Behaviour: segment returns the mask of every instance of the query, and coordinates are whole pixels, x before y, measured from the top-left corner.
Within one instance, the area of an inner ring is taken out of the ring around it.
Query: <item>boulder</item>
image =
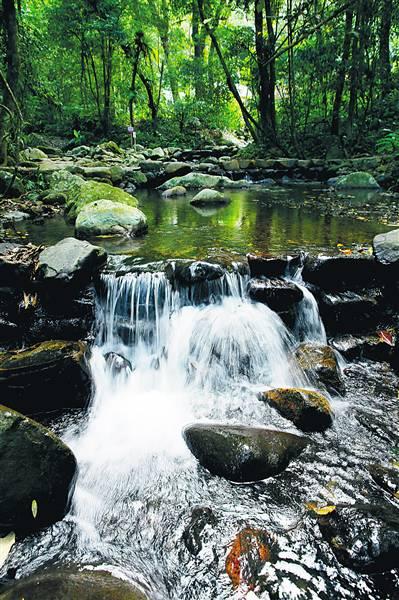
[[[248,288],[248,292],[251,299],[268,305],[273,311],[282,312],[289,310],[299,303],[303,298],[303,291],[293,282],[271,277],[270,279],[251,279]]]
[[[216,190],[212,189],[203,189],[193,197],[189,204],[196,205],[200,205],[198,206],[204,205],[225,204],[229,203],[230,199],[220,192]]]
[[[50,431],[28,418],[4,406],[0,406],[0,531],[5,532],[27,533],[49,525],[63,518],[69,508],[71,495],[74,487],[77,466],[75,457],[67,446]]]
[[[211,263],[204,261],[194,261],[187,259],[182,259],[168,262],[165,268],[165,276],[174,284],[178,283],[186,286],[207,281],[212,281],[221,278],[225,273],[224,269],[219,264]]]
[[[98,201],[103,200],[125,205],[129,207],[136,208],[138,204],[137,199],[121,189],[108,184],[95,181],[87,181],[75,192],[67,195],[67,199],[66,211],[69,219],[74,220],[82,209],[91,204]]]
[[[49,188],[52,193],[62,193],[68,198],[73,195],[78,194],[81,187],[85,185],[85,180],[81,177],[79,175],[73,174],[67,170],[63,169],[51,173],[48,179]]]
[[[399,468],[388,467],[378,464],[373,464],[369,466],[369,470],[370,474],[375,482],[384,490],[393,495],[395,498],[399,500]]]
[[[350,291],[335,293],[323,293],[318,296],[318,301],[320,313],[323,320],[324,324],[330,333],[335,334],[340,332],[347,333],[360,333],[365,331],[369,331],[376,327],[382,315],[382,303],[383,299],[381,290],[377,289],[372,289],[356,292]]]
[[[86,241],[81,241],[71,237],[62,240],[53,246],[48,247],[40,253],[36,270],[36,280],[44,283],[48,286],[63,286],[67,285],[76,288],[82,288],[89,284],[98,273],[100,268],[105,264],[107,258],[107,254],[104,249],[93,245]]]
[[[94,570],[74,570],[70,568],[63,569],[59,568],[53,568],[44,570],[9,584],[0,593],[0,600],[38,600],[76,600],[80,598],[84,600],[148,600],[147,596],[126,580],[115,577],[106,571]]]
[[[381,362],[385,361],[390,362],[396,357],[396,351],[395,347],[388,344],[377,334],[355,335],[351,334],[336,336],[329,341],[332,347],[350,361],[369,359]]]
[[[187,194],[187,191],[185,187],[181,186],[177,186],[172,188],[171,188],[162,192],[162,197],[164,198],[168,198],[180,196]]]
[[[330,346],[308,343],[304,343],[299,346],[295,353],[296,360],[310,381],[319,382],[323,384],[329,391],[336,392],[344,392],[345,388],[340,369],[335,352]]]
[[[214,474],[236,482],[248,482],[260,480],[277,475],[286,469],[292,459],[296,459],[308,443],[307,439],[287,432],[233,425],[196,424],[186,427],[183,433],[184,438],[190,450],[198,460],[201,465]]]
[[[99,200],[89,204],[80,211],[75,222],[75,231],[78,238],[88,238],[106,235],[132,237],[143,234],[147,229],[147,221],[146,217],[142,211],[135,207],[120,203],[108,200]]]
[[[379,270],[378,265],[373,257],[353,256],[312,256],[308,255],[305,260],[302,275],[304,280],[309,283],[316,285],[326,291],[341,291],[354,290],[374,287],[379,281]]]
[[[250,254],[247,254],[247,258],[251,277],[255,278],[262,277],[271,278],[278,277],[282,277],[289,272],[298,268],[301,264],[301,257],[299,256],[292,257],[282,256],[266,256]]]
[[[54,341],[46,341],[22,350],[0,352],[0,391],[3,404],[24,414],[35,415],[47,410],[54,411],[69,408],[82,408],[86,406],[91,396],[91,381],[90,372],[87,361],[88,350],[87,345],[82,342]]]
[[[65,205],[67,201],[67,197],[65,193],[54,191],[56,192],[47,192],[41,197],[41,201],[45,204],[50,205]]]
[[[338,561],[345,566],[359,572],[368,573],[384,572],[399,568],[399,512],[393,505],[377,506],[369,504],[354,504],[349,506],[337,506],[333,512],[318,518],[320,530],[324,539],[328,542]]]
[[[27,161],[39,161],[48,158],[47,154],[41,150],[37,148],[27,148],[21,152],[21,158]]]
[[[38,257],[40,253],[40,248],[30,244],[24,246],[7,242],[5,243],[0,243],[0,281],[2,287],[9,286],[15,289],[20,288],[27,289],[34,274]]]
[[[124,150],[120,148],[117,143],[111,140],[102,143],[97,146],[95,150],[96,151],[100,150],[112,154],[119,156],[124,156]]]
[[[375,178],[370,174],[366,172],[360,171],[352,173],[339,177],[335,183],[335,188],[339,190],[348,189],[369,189],[376,190],[381,189]]]
[[[161,185],[158,189],[165,190],[177,186],[182,186],[188,189],[194,190],[197,189],[202,189],[235,188],[248,187],[248,182],[244,180],[234,181],[227,177],[212,175],[201,173],[190,173],[180,177],[174,177]]]
[[[258,396],[260,400],[265,401],[278,411],[283,417],[293,422],[295,426],[304,431],[323,431],[329,427],[332,423],[332,410],[329,401],[321,394],[315,391],[297,388],[278,388],[265,391]]]
[[[386,233],[380,234],[374,237],[373,242],[373,247],[374,255],[378,263],[379,263],[385,266],[399,266],[399,228]]]
[[[187,174],[191,171],[191,165],[187,163],[183,162],[171,162],[165,164],[165,173],[169,176],[181,176]]]

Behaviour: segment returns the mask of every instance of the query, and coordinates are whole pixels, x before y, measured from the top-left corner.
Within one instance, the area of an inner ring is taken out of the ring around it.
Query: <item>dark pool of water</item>
[[[376,219],[360,220],[350,217],[322,214],[329,197],[325,190],[310,188],[275,188],[271,190],[255,187],[248,190],[228,192],[232,203],[219,208],[200,208],[189,205],[193,194],[180,198],[164,200],[157,191],[138,192],[141,208],[148,217],[148,234],[141,238],[131,239],[104,238],[95,240],[109,252],[128,254],[148,260],[155,260],[175,257],[205,259],[203,258],[240,257],[251,251],[272,253],[293,252],[302,249],[311,252],[330,252],[337,249],[337,244],[348,246],[354,244],[369,245],[374,235],[390,228],[379,223]],[[28,221],[19,223],[17,229],[26,234],[33,243],[48,245],[74,233],[73,226],[59,216],[39,224]],[[349,207],[371,205],[374,197],[365,192],[345,199]]]

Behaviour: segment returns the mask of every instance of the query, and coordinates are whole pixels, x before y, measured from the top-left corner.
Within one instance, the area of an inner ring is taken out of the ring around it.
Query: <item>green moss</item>
[[[108,184],[95,181],[90,181],[85,183],[77,190],[69,195],[66,208],[69,218],[75,219],[81,210],[87,205],[100,200],[107,200],[136,208],[138,204],[137,199],[121,189],[114,187]]]
[[[306,431],[321,431],[327,428],[332,423],[332,411],[329,401],[321,394],[315,391],[298,388],[277,388],[260,394],[260,399],[266,401],[278,411],[281,415],[290,420],[298,427]]]

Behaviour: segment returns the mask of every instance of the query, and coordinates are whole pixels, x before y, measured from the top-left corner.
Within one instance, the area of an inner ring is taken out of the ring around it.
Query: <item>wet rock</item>
[[[374,237],[373,242],[373,250],[377,261],[383,265],[388,266],[399,266],[399,228],[386,233],[380,234]]]
[[[13,531],[19,533],[27,533],[49,525],[63,518],[68,511],[76,474],[76,460],[70,449],[51,432],[37,423],[6,407],[0,405],[0,531],[4,532]]]
[[[183,540],[187,549],[192,555],[197,556],[202,549],[204,540],[206,536],[206,530],[209,528],[215,527],[217,523],[216,517],[211,509],[207,507],[197,507],[193,509],[190,521],[183,532]]]
[[[277,475],[286,469],[292,459],[296,459],[308,443],[306,438],[280,431],[231,425],[201,424],[187,426],[182,434],[190,450],[198,460],[201,465],[214,474],[236,482],[245,482],[256,481]]]
[[[41,197],[41,201],[45,204],[54,205],[65,205],[67,200],[67,197],[65,193],[54,191],[56,192],[47,192]]]
[[[181,162],[171,162],[165,164],[165,173],[169,176],[181,176],[187,174],[191,171],[191,165],[187,163]]]
[[[75,219],[82,209],[95,202],[101,201],[105,200],[111,202],[125,205],[133,208],[137,207],[138,203],[137,199],[121,189],[108,184],[95,181],[89,181],[80,186],[77,192],[68,194],[67,198],[66,211],[68,216],[71,220]]]
[[[88,238],[105,235],[131,237],[142,235],[147,229],[147,219],[143,212],[137,208],[113,201],[105,200],[99,200],[84,207],[78,214],[75,224],[75,231],[78,238]]]
[[[205,205],[224,204],[228,204],[230,201],[230,199],[222,193],[212,189],[204,189],[197,193],[189,203],[195,206],[196,205]]]
[[[277,277],[282,277],[288,273],[293,271],[301,265],[301,256],[290,257],[278,256],[265,256],[249,254],[247,256],[251,277],[255,278],[260,277],[272,278]]]
[[[3,404],[24,414],[35,415],[46,410],[57,411],[67,408],[81,408],[86,406],[90,398],[91,392],[91,379],[87,360],[88,348],[83,342],[47,341],[22,350],[0,352],[0,391]]]
[[[349,506],[337,506],[335,511],[318,519],[321,532],[323,536],[328,542],[333,552],[340,563],[356,571],[367,573],[383,572],[399,567],[399,511],[390,505],[384,506],[378,506],[363,504],[356,504]]]
[[[299,388],[278,388],[264,392],[259,395],[259,399],[265,401],[275,408],[281,415],[291,421],[300,429],[304,431],[323,431],[329,427],[332,423],[332,411],[330,403],[323,395],[318,392]]]
[[[391,494],[397,499],[399,499],[399,468],[391,468],[378,464],[373,464],[369,466],[369,471],[372,477],[377,484],[383,489]]]
[[[182,186],[188,189],[206,189],[232,188],[248,187],[248,182],[243,180],[235,181],[232,180],[227,177],[212,175],[201,173],[190,173],[181,177],[175,177],[162,184],[158,189],[165,190],[177,186]]]
[[[336,293],[322,293],[318,298],[320,313],[324,323],[327,329],[335,334],[340,332],[351,333],[357,333],[369,330],[376,326],[382,315],[382,292],[378,289],[373,290],[372,289],[357,292],[351,291]]]
[[[48,247],[40,253],[36,270],[36,280],[45,284],[51,287],[68,285],[77,288],[82,288],[88,285],[98,273],[100,268],[105,264],[107,258],[107,254],[104,249],[93,245],[86,241],[81,241],[71,237],[62,240],[53,246]]]
[[[132,372],[132,366],[131,362],[121,355],[114,352],[109,352],[104,357],[108,366],[114,375],[117,375],[123,373],[127,373]]]
[[[183,285],[191,285],[197,283],[208,281],[212,281],[221,278],[225,272],[223,268],[218,264],[201,261],[194,261],[181,259],[181,260],[172,261],[167,264],[165,268],[165,273],[169,281]]]
[[[370,174],[366,172],[360,171],[352,173],[339,177],[335,184],[336,189],[340,190],[341,189],[381,189],[374,177]]]
[[[13,288],[26,288],[31,280],[33,276],[41,249],[31,244],[25,246],[8,243],[0,243],[0,280],[2,287],[9,286]]]
[[[331,347],[324,345],[306,343],[299,346],[295,354],[298,363],[310,380],[321,382],[328,390],[333,391],[344,392],[345,388],[341,372],[335,352]]]
[[[148,600],[147,596],[126,580],[119,579],[104,571],[92,570],[55,569],[54,568],[39,572],[10,584],[3,589],[0,594],[0,600],[20,600],[24,598],[28,600],[76,600],[80,598],[84,600]]]
[[[332,347],[343,355],[347,360],[356,360],[369,359],[377,361],[385,361],[390,362],[394,357],[396,353],[395,348],[389,345],[380,338],[377,334],[355,335],[348,334],[334,337],[330,342]]]
[[[355,290],[375,287],[379,282],[379,271],[378,266],[373,257],[353,256],[334,256],[330,257],[324,256],[307,256],[305,260],[302,275],[305,281],[318,286],[325,291],[340,291]]]
[[[303,299],[303,292],[295,283],[277,278],[271,278],[269,279],[253,279],[249,282],[248,291],[250,298],[254,300],[268,305],[273,311],[280,312],[284,312],[292,308]]]
[[[164,198],[168,198],[185,195],[187,192],[186,188],[182,186],[178,186],[171,188],[162,192],[162,197]]]
[[[255,588],[258,583],[261,572],[266,562],[275,563],[278,558],[278,545],[274,537],[264,530],[247,527],[241,530],[233,541],[229,552],[226,558],[226,571],[234,587],[245,586],[250,590]]]

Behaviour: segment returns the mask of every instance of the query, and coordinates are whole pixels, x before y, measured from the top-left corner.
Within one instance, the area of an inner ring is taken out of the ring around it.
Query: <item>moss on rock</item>
[[[82,238],[89,238],[97,236],[108,235],[126,236],[131,237],[144,233],[147,228],[147,220],[143,212],[135,207],[120,203],[107,200],[100,200],[91,203],[82,209],[78,214],[75,225],[75,229],[77,237]]]
[[[323,395],[318,392],[299,388],[276,388],[260,394],[259,399],[267,402],[272,406],[284,417],[290,420],[300,429],[304,431],[323,431],[332,424],[332,410],[329,401]]]

